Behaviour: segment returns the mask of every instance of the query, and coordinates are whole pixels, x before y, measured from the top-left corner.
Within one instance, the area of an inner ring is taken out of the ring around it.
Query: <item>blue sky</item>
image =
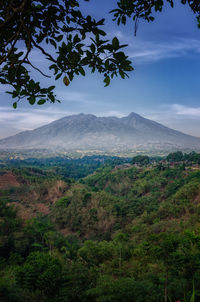
[[[133,63],[134,71],[130,74],[130,78],[125,80],[120,79],[114,79],[109,87],[104,88],[102,75],[88,73],[85,78],[81,76],[77,78],[67,87],[63,85],[62,80],[56,82],[56,95],[62,100],[62,104],[48,104],[44,106],[30,106],[23,100],[17,110],[12,109],[12,100],[9,95],[5,94],[6,87],[0,85],[0,138],[25,130],[33,129],[47,123],[64,116],[81,112],[94,114],[98,116],[123,116],[135,112],[175,129],[200,137],[200,90],[199,86],[200,80],[199,72],[200,68],[200,31],[197,27],[196,20],[189,7],[178,4],[172,10],[168,5],[161,14],[156,14],[156,20],[152,23],[140,22],[138,32],[135,38],[133,23],[129,22],[126,26],[117,26],[112,20],[112,16],[107,13],[115,6],[116,0],[90,0],[90,2],[81,2],[86,15],[90,13],[97,18],[106,17],[105,29],[110,37],[117,36],[122,43],[129,44],[126,51]],[[34,50],[32,58],[44,71],[47,65],[38,52]],[[55,83],[41,78],[42,83],[48,86]],[[35,72],[35,76],[40,79],[40,75]]]

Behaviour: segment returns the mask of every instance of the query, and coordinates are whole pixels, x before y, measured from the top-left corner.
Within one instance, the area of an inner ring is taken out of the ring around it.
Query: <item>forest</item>
[[[0,175],[0,302],[32,302],[36,301],[47,302],[108,302],[112,301],[137,302],[199,301],[200,295],[200,155],[194,152],[187,154],[177,152],[169,154],[166,158],[157,159],[146,156],[137,156],[132,159],[90,157],[77,160],[34,160],[1,162]]]

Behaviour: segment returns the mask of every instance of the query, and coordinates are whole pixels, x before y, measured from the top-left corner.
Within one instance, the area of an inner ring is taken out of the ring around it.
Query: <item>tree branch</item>
[[[49,60],[54,61],[52,62],[57,63],[57,61],[48,53],[40,46],[32,39],[33,40],[31,40],[36,48],[40,49],[43,54],[47,56]]]
[[[24,63],[28,64],[33,68],[39,72],[44,76],[48,78],[51,78],[51,76],[47,75],[44,73],[38,68],[32,64],[29,60],[28,58],[25,62],[24,60]]]
[[[17,32],[16,37],[12,45],[12,46],[8,52],[7,55],[4,56],[0,61],[0,65],[4,62],[5,62],[8,57],[9,57],[12,52],[17,41],[19,36],[22,25],[21,23]]]

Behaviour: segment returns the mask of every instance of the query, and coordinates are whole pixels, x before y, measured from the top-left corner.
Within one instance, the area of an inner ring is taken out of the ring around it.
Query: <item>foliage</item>
[[[88,68],[92,73],[96,71],[104,75],[104,80],[105,86],[109,86],[111,78],[119,75],[124,79],[133,68],[125,53],[121,49],[127,45],[121,45],[117,37],[113,37],[110,42],[106,37],[106,32],[102,30],[105,20],[96,20],[90,15],[84,16],[79,1],[75,0],[54,0],[49,2],[45,0],[34,1],[18,0],[14,2],[7,0],[0,0],[0,63],[1,67],[0,76],[0,83],[9,86],[11,90],[9,92],[16,101],[12,104],[15,109],[18,102],[25,97],[31,105],[36,104],[41,105],[49,101],[53,103],[58,101],[54,93],[54,85],[44,88],[31,76],[34,69],[44,77],[58,79],[62,77],[65,85],[68,86],[76,74],[84,76]],[[154,20],[154,12],[162,12],[164,4],[169,3],[173,8],[174,0],[147,0],[137,1],[121,0],[117,2],[117,8],[111,11],[118,25],[126,23],[128,17],[134,20],[136,34],[139,19],[143,19],[149,22]],[[45,58],[48,63],[48,75],[37,66],[35,66],[31,56],[35,51],[39,52]],[[200,19],[200,5],[198,0],[181,0],[182,4],[188,4],[197,18],[199,25]]]
[[[141,18],[142,19],[146,20],[147,22],[154,21],[155,17],[154,16],[155,12],[162,12],[164,6],[168,4],[172,7],[174,7],[174,2],[176,1],[170,0],[155,0],[157,1],[152,0],[138,1],[120,0],[118,3],[118,8],[113,10],[112,13],[114,13],[114,20],[116,20],[118,25],[121,24],[126,24],[127,18],[131,18],[135,23],[135,35],[138,28],[138,22]],[[183,5],[188,4],[195,15],[196,15],[198,23],[199,23],[200,11],[200,4],[198,0],[182,0],[180,1]]]
[[[164,300],[164,296],[168,296],[168,301],[189,301],[198,300],[200,296],[200,218],[200,175],[199,170],[193,170],[191,165],[187,170],[182,169],[182,160],[176,166],[167,163],[163,164],[164,170],[159,170],[156,165],[149,164],[145,166],[117,169],[112,166],[103,166],[93,174],[85,178],[80,182],[72,182],[62,196],[49,206],[49,214],[37,216],[27,221],[23,221],[18,217],[19,213],[12,205],[3,198],[0,203],[0,296],[2,301],[24,301],[59,302],[68,301],[73,302],[144,301],[155,302]],[[34,183],[34,179],[30,178],[24,186]],[[42,187],[44,183],[37,182],[38,188]],[[2,194],[6,192],[8,199],[10,192],[2,190]],[[45,177],[51,177],[44,173]]]
[[[145,165],[149,163],[149,157],[147,156],[142,155],[138,155],[138,156],[133,157],[132,162],[132,164],[138,164]]]
[[[170,153],[166,158],[168,162],[179,162],[181,161],[185,163],[186,164],[188,163],[190,166],[192,162],[193,163],[199,164],[200,162],[200,154],[197,153],[193,151],[193,152],[183,154],[181,151],[176,151],[178,152]]]
[[[56,86],[51,86],[47,88],[42,88],[39,82],[35,81],[29,71],[34,69],[41,73],[44,77],[50,78],[53,70],[55,80],[58,80],[62,75],[64,84],[68,86],[73,79],[75,74],[85,76],[85,68],[87,67],[93,72],[97,71],[104,74],[104,80],[105,86],[109,85],[110,79],[119,74],[122,78],[128,76],[127,72],[132,70],[131,63],[125,54],[120,50],[126,45],[121,45],[115,36],[110,43],[104,36],[107,34],[101,29],[104,23],[104,19],[96,21],[91,15],[85,16],[81,11],[79,2],[75,0],[66,0],[60,1],[56,0],[48,2],[44,0],[36,1],[19,0],[14,3],[9,1],[0,1],[0,27],[1,31],[0,38],[0,63],[2,67],[0,74],[0,83],[10,85],[13,90],[9,92],[16,100],[13,105],[15,109],[19,100],[26,98],[32,106],[36,101],[38,105],[42,105],[47,101],[53,102],[57,101],[56,97],[53,91]],[[44,56],[49,64],[49,74],[47,74],[34,65],[31,55],[34,50],[40,53]]]
[[[27,289],[31,291],[36,291],[38,290],[45,294],[47,297],[52,299],[52,296],[55,296],[57,292],[61,278],[61,264],[57,258],[47,254],[39,252],[34,252],[29,255],[26,260],[23,266],[18,268],[16,275],[17,284],[21,287]]]
[[[37,180],[41,180],[48,177],[53,177],[60,176],[69,182],[69,178],[76,179],[82,178],[93,173],[97,169],[101,167],[108,166],[113,166],[129,162],[131,160],[128,158],[123,158],[112,156],[85,156],[81,158],[76,158],[62,157],[56,156],[58,157],[40,158],[36,158],[18,159],[12,159],[2,160],[2,173],[5,173],[6,167],[12,168],[16,174],[19,168],[19,175],[23,176],[23,178],[28,178],[33,177]]]
[[[180,151],[178,151],[174,153],[170,153],[167,157],[167,161],[170,161],[168,162],[173,161],[178,162],[184,159],[183,153]]]
[[[144,297],[147,297],[147,293],[149,289],[150,291],[149,285],[145,284],[145,282],[137,282],[132,278],[126,278],[114,279],[111,277],[105,276],[102,278],[100,278],[95,289],[90,289],[92,290],[88,291],[89,295],[96,297],[95,301],[100,302],[108,302],[112,301],[121,302],[119,301],[128,302],[134,301],[140,302],[144,301]],[[151,301],[153,300],[149,300],[147,301]]]

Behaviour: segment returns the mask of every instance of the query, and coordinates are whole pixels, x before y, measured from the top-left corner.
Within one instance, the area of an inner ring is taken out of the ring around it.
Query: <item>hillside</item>
[[[196,158],[199,162],[199,156],[193,153],[182,158],[181,162],[170,161],[181,155],[177,153],[169,156],[169,162],[165,161],[155,162],[145,165],[131,165],[123,164],[115,166],[108,164],[99,168],[92,174],[77,181],[70,180],[52,171],[30,167],[17,168],[7,171],[1,170],[1,178],[6,180],[1,188],[0,219],[1,226],[0,231],[1,275],[0,292],[6,301],[33,301],[38,300],[42,302],[76,301],[107,302],[112,301],[141,302],[145,301],[152,302],[163,301],[166,293],[169,301],[183,301],[184,297],[189,300],[192,294],[194,281],[197,302],[200,296],[199,292],[200,262],[199,210],[200,202],[200,165],[190,162]],[[11,186],[7,186],[9,178]]]
[[[142,117],[136,113],[132,113],[126,117],[121,118],[113,117],[99,117],[89,114],[83,114],[68,116],[31,131],[26,131],[10,137],[0,140],[0,150],[11,149],[12,150],[37,149],[48,149],[52,151],[73,152],[79,151],[80,152],[108,153],[117,154],[122,153],[127,154],[139,149],[147,152],[154,151],[160,151],[164,150],[166,152],[174,150],[200,150],[200,139],[182,133],[166,127],[160,124]]]

